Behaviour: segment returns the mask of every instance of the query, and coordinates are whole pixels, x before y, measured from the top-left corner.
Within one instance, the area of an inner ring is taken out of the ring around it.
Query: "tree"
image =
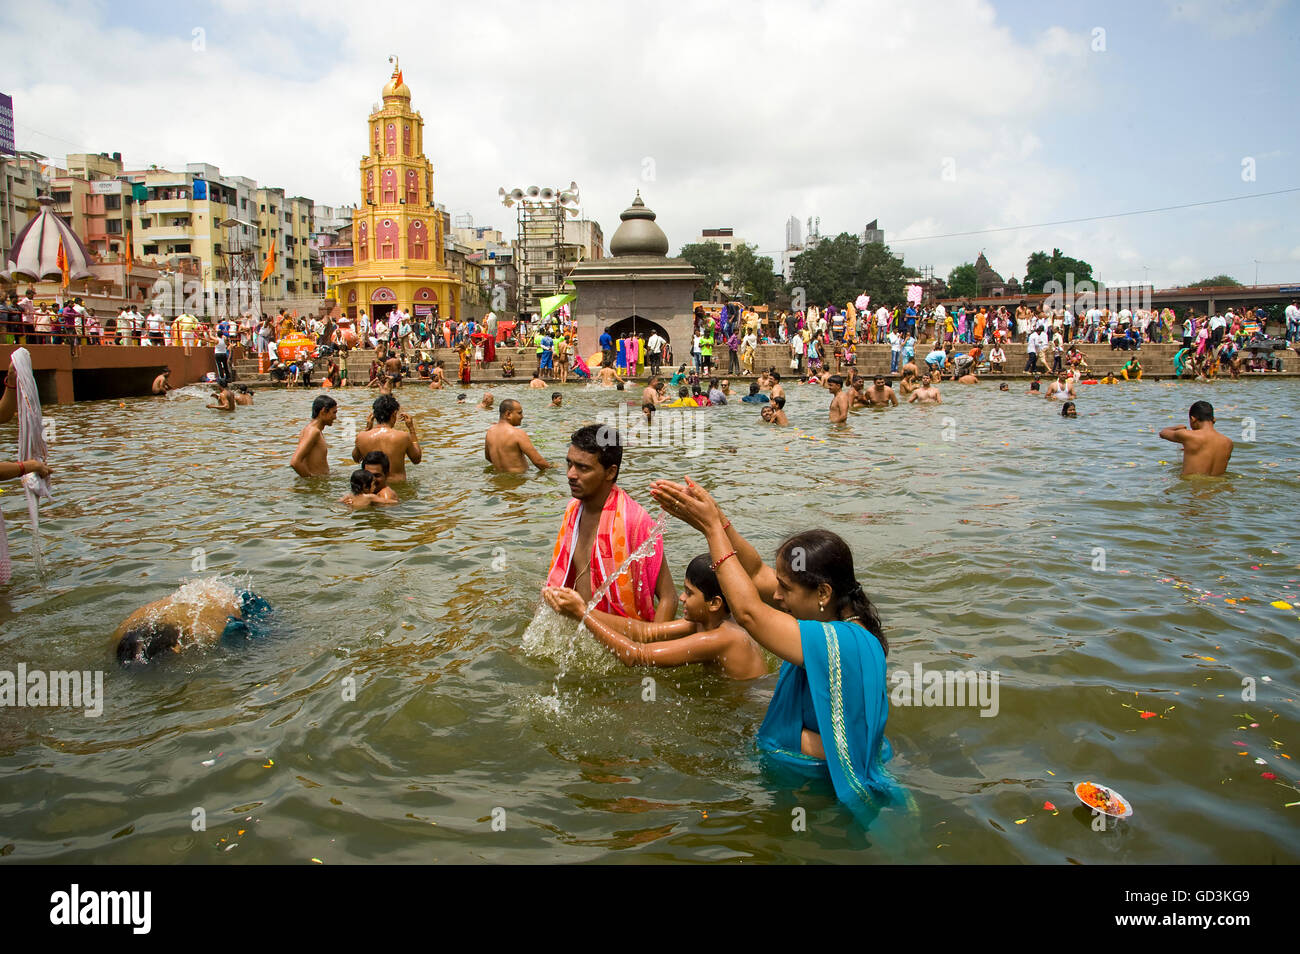
[[[1242,287],[1242,283],[1225,274],[1215,276],[1203,279],[1186,286],[1190,288],[1227,287]]]
[[[840,306],[855,299],[863,292],[871,296],[873,303],[901,303],[905,297],[904,285],[907,279],[915,276],[915,272],[907,268],[883,243],[863,243],[859,236],[849,233],[842,233],[832,238],[825,239],[800,253],[793,263],[791,280],[788,288],[798,308],[800,300],[805,305],[830,303]]]
[[[913,269],[905,267],[901,258],[893,255],[886,244],[873,242],[862,243],[860,253],[855,294],[834,301],[838,306],[856,297],[857,293],[864,292],[870,296],[871,301],[880,304],[900,304],[906,301],[905,285],[908,279],[918,277],[918,273]]]
[[[977,271],[974,264],[968,262],[956,266],[949,274],[947,280],[948,293],[950,297],[961,298],[977,297],[978,291]]]
[[[742,242],[736,245],[726,257],[726,272],[731,275],[731,288],[736,296],[757,304],[770,302],[775,297],[776,279],[774,272],[773,260],[769,257],[757,255],[757,247]]]
[[[685,244],[678,255],[692,265],[701,277],[701,282],[696,288],[695,299],[699,301],[711,300],[713,292],[722,279],[722,275],[728,271],[727,254],[718,243],[710,242]]]
[[[1090,264],[1082,260],[1064,256],[1059,249],[1054,248],[1050,257],[1043,251],[1032,253],[1027,260],[1025,278],[1021,289],[1027,294],[1045,294],[1047,282],[1056,281],[1063,287],[1069,284],[1068,279],[1070,275],[1075,286],[1084,281],[1095,282]]]

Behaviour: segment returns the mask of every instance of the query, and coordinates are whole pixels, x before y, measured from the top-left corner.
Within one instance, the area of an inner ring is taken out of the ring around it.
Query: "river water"
[[[352,465],[335,426],[329,478],[302,482],[286,466],[315,392],[264,392],[232,417],[204,409],[205,393],[50,408],[56,503],[42,511],[47,584],[34,579],[22,500],[11,482],[0,500],[9,525],[16,577],[0,594],[0,669],[104,670],[104,714],[52,708],[0,708],[1,848],[9,862],[639,862],[1300,862],[1300,767],[1297,646],[1300,608],[1300,457],[1294,429],[1300,387],[1285,381],[1084,386],[1077,421],[1021,391],[948,387],[945,406],[856,413],[842,429],[827,425],[825,391],[790,387],[790,430],[764,427],[746,404],[698,411],[702,441],[629,448],[620,482],[648,507],[650,479],[688,474],[705,484],[766,559],[790,531],[823,526],[846,536],[888,632],[890,675],[930,671],[998,673],[997,706],[892,706],[893,773],[911,798],[862,829],[825,784],[786,779],[760,761],[753,742],[776,677],[738,685],[700,668],[627,670],[538,602],[567,489],[562,472],[501,477],[485,471],[481,435],[497,414],[454,404],[454,393],[409,389],[398,395],[420,424],[426,454],[394,509],[350,514],[336,505]],[[108,636],[131,611],[193,579],[247,583],[276,607],[273,636],[128,672],[114,666]],[[1222,431],[1239,441],[1226,479],[1179,479],[1179,448],[1154,436],[1201,397],[1214,402]],[[549,409],[549,391],[496,388],[524,400],[524,425],[550,460],[562,463],[569,433],[628,395],[567,385],[564,408]],[[1134,817],[1102,829],[1071,793],[1085,779],[1109,785],[1132,803]],[[670,520],[665,547],[677,582],[703,538]],[[363,421],[372,392],[342,392],[340,420]],[[13,424],[0,428],[0,447],[14,447]]]

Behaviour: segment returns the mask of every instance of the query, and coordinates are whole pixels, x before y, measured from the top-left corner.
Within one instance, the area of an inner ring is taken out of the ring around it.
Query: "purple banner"
[[[16,154],[13,115],[12,98],[6,94],[0,94],[0,154],[6,154],[11,155]]]

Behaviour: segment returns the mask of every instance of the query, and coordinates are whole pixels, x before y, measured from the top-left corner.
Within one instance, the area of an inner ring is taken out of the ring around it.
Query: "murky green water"
[[[400,395],[420,422],[427,452],[399,509],[354,515],[335,508],[349,467],[337,436],[328,481],[299,482],[286,465],[313,393],[259,393],[257,406],[220,418],[197,397],[53,408],[57,504],[43,514],[49,588],[33,580],[17,493],[0,494],[15,554],[16,579],[0,593],[0,669],[105,669],[106,711],[97,719],[72,710],[0,708],[1,843],[15,846],[7,861],[188,862],[433,861],[1298,862],[1300,749],[1298,615],[1269,602],[1300,604],[1295,383],[1257,382],[1084,388],[1075,422],[1021,393],[950,389],[944,407],[858,414],[839,432],[825,424],[825,392],[791,388],[790,415],[811,437],[761,427],[747,405],[706,410],[712,452],[686,460],[680,447],[630,449],[621,482],[647,505],[649,479],[688,473],[705,483],[766,557],[786,532],[821,525],[847,536],[889,632],[891,669],[998,670],[999,713],[987,719],[975,708],[894,707],[887,730],[897,754],[890,767],[915,800],[913,812],[886,811],[863,833],[825,785],[793,783],[760,765],[753,741],[776,677],[741,686],[696,669],[655,671],[655,701],[645,701],[644,671],[623,669],[593,649],[567,649],[572,626],[533,616],[567,489],[561,474],[506,478],[485,473],[480,435],[495,416],[421,389]],[[278,608],[278,635],[131,674],[113,667],[107,637],[124,616],[193,576],[245,578]],[[1222,430],[1239,439],[1244,417],[1256,421],[1256,441],[1238,443],[1227,480],[1179,480],[1177,448],[1154,437],[1202,396],[1214,402]],[[615,393],[568,387],[563,410],[548,409],[549,393],[514,389],[538,447],[560,462],[571,429],[614,405]],[[1070,789],[1086,778],[1111,785],[1135,805],[1132,820],[1098,833]],[[681,524],[670,524],[666,545],[676,580],[703,540]],[[362,419],[371,394],[337,392],[346,413]],[[0,447],[14,447],[15,428],[0,428]],[[205,811],[207,831],[192,830],[196,808]],[[800,807],[808,830],[791,830]],[[207,571],[192,571],[200,547]]]

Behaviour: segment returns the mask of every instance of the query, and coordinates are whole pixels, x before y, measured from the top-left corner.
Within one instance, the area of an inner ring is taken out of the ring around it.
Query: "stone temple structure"
[[[644,203],[638,192],[631,206],[620,215],[621,223],[610,240],[610,257],[578,264],[569,278],[578,291],[572,307],[577,329],[577,353],[587,355],[599,350],[599,337],[606,329],[615,338],[629,334],[647,336],[655,329],[669,341],[675,362],[689,361],[693,322],[694,291],[700,277],[685,259],[667,257],[669,242],[663,230],[655,223],[656,215]]]

